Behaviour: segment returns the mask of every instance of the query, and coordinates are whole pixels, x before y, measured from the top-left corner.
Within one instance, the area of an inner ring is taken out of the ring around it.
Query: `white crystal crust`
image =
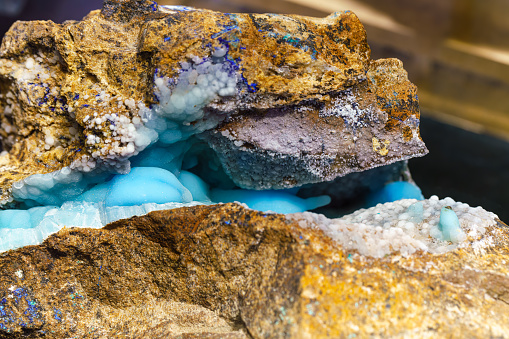
[[[347,251],[353,250],[365,256],[380,258],[396,253],[406,257],[420,251],[436,254],[446,253],[455,249],[470,247],[477,252],[481,251],[495,244],[495,235],[488,233],[488,228],[496,224],[497,215],[480,207],[471,207],[467,204],[455,201],[449,197],[441,200],[435,195],[428,199],[420,201],[413,199],[406,199],[378,205],[368,209],[361,209],[340,218],[330,219],[320,214],[308,212],[289,214],[287,218],[298,223],[302,227],[309,227],[322,230]],[[466,236],[455,243],[437,239],[439,221],[441,208],[449,205],[459,218],[460,226]],[[409,207],[417,203],[423,203],[422,219],[408,214]]]

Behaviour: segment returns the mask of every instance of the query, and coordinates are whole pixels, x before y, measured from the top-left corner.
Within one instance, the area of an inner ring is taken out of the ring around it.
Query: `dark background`
[[[66,20],[80,20],[93,9],[100,9],[102,5],[102,0],[28,0],[21,8],[20,13],[14,16],[0,15],[0,34],[2,37],[12,24],[17,20],[51,20],[58,23],[61,23]]]
[[[509,221],[509,162],[509,143],[491,136],[472,132],[428,118],[424,114],[421,118],[421,135],[429,150],[429,154],[424,157],[410,160],[409,165],[413,178],[422,190],[425,197],[436,195],[440,198],[450,197],[457,201],[461,201],[473,206],[480,206],[497,214],[501,220]]]

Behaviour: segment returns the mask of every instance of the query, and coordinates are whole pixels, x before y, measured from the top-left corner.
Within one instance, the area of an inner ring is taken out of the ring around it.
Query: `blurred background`
[[[410,161],[410,168],[414,179],[427,198],[434,194],[442,198],[448,196],[475,206],[479,205],[498,214],[502,220],[509,221],[509,19],[509,0],[257,0],[158,0],[160,5],[182,5],[205,8],[226,12],[283,13],[322,17],[339,10],[351,10],[356,13],[366,28],[373,59],[395,57],[402,60],[411,80],[418,86],[422,117],[421,134],[430,151],[428,156]],[[79,20],[91,10],[101,8],[102,0],[0,0],[0,32],[2,36],[15,20],[52,20],[56,22]]]

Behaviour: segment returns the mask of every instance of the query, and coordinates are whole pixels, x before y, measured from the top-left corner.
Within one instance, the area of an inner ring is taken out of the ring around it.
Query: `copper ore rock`
[[[9,201],[11,184],[37,173],[49,173],[68,166],[87,171],[97,166],[124,173],[129,170],[129,158],[148,146],[134,139],[132,130],[116,129],[113,114],[123,123],[139,128],[146,119],[142,112],[158,106],[157,79],[165,79],[170,93],[178,87],[189,63],[222,60],[234,79],[232,87],[216,93],[201,106],[203,118],[186,123],[188,128],[199,125],[200,121],[217,121],[203,137],[218,155],[226,171],[240,187],[260,189],[288,187],[329,180],[347,174],[426,154],[427,150],[419,135],[419,112],[416,88],[408,79],[400,61],[395,59],[371,60],[364,28],[353,12],[337,12],[325,18],[267,14],[229,14],[188,8],[159,6],[154,2],[138,0],[106,0],[102,10],[93,11],[81,21],[69,21],[59,24],[49,21],[16,22],[4,37],[0,50],[0,135],[4,152],[0,157],[0,183],[2,201]]]
[[[370,60],[364,57],[370,54],[366,39],[362,39],[353,46],[346,45],[352,54],[344,54],[346,59],[343,68],[354,65],[364,71],[360,75],[347,68],[344,74],[356,74],[346,85],[339,82],[339,77],[336,73],[331,80],[324,81],[330,71],[322,73],[320,85],[332,81],[333,86],[323,86],[326,90],[317,95],[312,93],[318,85],[312,81],[303,83],[299,94],[308,94],[301,101],[270,107],[257,103],[233,116],[207,135],[207,139],[220,158],[226,171],[239,186],[252,189],[284,188],[332,180],[354,172],[358,172],[427,154],[427,150],[419,134],[419,109],[416,87],[409,81],[400,61],[396,59]],[[353,29],[343,31],[332,41],[350,41],[360,31]],[[359,20],[351,14],[339,22],[354,26],[349,20]],[[336,71],[342,63],[329,62]],[[315,70],[312,74],[304,74],[301,76],[317,77]],[[324,49],[329,46],[323,45],[320,55],[327,55]]]
[[[318,229],[303,227],[281,215],[260,213],[232,203],[153,212],[147,215],[115,222],[102,229],[63,229],[39,245],[9,251],[0,255],[0,337],[7,338],[343,338],[349,337],[442,338],[509,338],[509,270],[508,227],[494,225],[485,233],[494,235],[492,246],[482,252],[469,247],[437,255],[419,252],[404,258],[396,252],[379,259],[359,255],[355,250],[345,250]]]

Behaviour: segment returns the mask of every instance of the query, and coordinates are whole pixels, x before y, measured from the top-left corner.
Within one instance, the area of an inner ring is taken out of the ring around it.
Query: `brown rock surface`
[[[509,270],[508,229],[501,224],[489,230],[495,245],[484,251],[461,249],[440,255],[420,253],[404,258],[396,253],[377,259],[361,256],[354,251],[346,252],[320,231],[302,227],[282,216],[251,211],[234,204],[227,204],[162,211],[113,223],[102,229],[63,229],[38,246],[30,246],[0,255],[0,338],[64,338],[110,338],[115,337],[178,338],[317,338],[378,337],[505,338],[509,332]]]
[[[419,109],[416,87],[409,81],[400,61],[396,59],[385,59],[370,62],[365,74],[355,85],[337,88],[335,92],[325,92],[318,98],[310,98],[296,105],[276,106],[272,108],[258,108],[229,119],[207,135],[206,139],[217,153],[225,169],[240,187],[260,189],[293,187],[306,183],[329,181],[353,173],[427,154],[427,150],[419,135]]]
[[[95,167],[105,167],[109,170],[125,172],[129,169],[128,159],[146,147],[129,128],[141,129],[140,119],[152,104],[153,111],[163,106],[167,118],[187,135],[213,128],[223,119],[225,123],[207,138],[227,171],[239,186],[257,188],[286,187],[333,179],[338,176],[424,155],[427,151],[418,133],[419,113],[415,86],[409,82],[400,62],[392,59],[372,61],[363,25],[351,11],[338,12],[322,19],[291,15],[253,14],[226,14],[204,10],[160,8],[155,2],[138,0],[106,0],[101,11],[93,11],[81,21],[56,24],[50,21],[17,22],[5,36],[0,49],[0,116],[2,144],[7,153],[0,156],[0,185],[3,201],[9,201],[12,184],[36,173],[49,173],[68,166],[87,171]],[[197,65],[206,61],[222,63],[232,83],[222,92],[218,90],[190,108],[204,111],[191,121],[175,117],[186,93],[198,93],[184,100],[196,99],[208,88],[194,84],[197,75],[183,65]],[[162,85],[167,85],[169,93],[182,93],[176,105],[155,96]],[[231,161],[243,158],[253,168],[247,176],[242,161]],[[260,141],[258,135],[270,137]]]

